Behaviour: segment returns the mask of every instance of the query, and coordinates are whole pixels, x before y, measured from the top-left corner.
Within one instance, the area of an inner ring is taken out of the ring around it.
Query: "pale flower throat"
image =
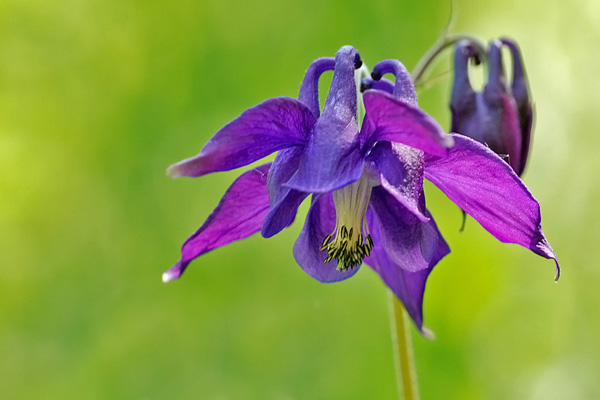
[[[364,172],[359,180],[333,192],[333,197],[336,213],[336,225],[334,231],[323,240],[321,251],[327,250],[328,254],[324,262],[328,262],[335,258],[338,262],[337,270],[344,271],[360,265],[365,256],[369,256],[373,243],[369,233],[366,217],[366,213],[372,190],[372,184]]]

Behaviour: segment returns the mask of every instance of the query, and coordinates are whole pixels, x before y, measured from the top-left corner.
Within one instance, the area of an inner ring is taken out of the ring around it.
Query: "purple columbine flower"
[[[467,40],[460,41],[455,50],[454,67],[455,72],[450,105],[452,114],[451,131],[465,135],[487,145],[494,151],[506,159],[516,173],[521,176],[525,167],[529,151],[533,117],[533,110],[529,94],[528,83],[518,47],[513,41],[506,39],[490,41],[488,49],[488,57],[489,73],[487,82],[482,92],[476,92],[472,89],[468,75],[468,60],[477,59],[476,48]],[[508,85],[504,74],[501,49],[504,44],[512,52],[513,68],[512,84]]]
[[[220,203],[207,220],[184,244],[180,261],[163,275],[164,282],[180,277],[191,260],[210,250],[261,231],[264,237],[271,237],[293,222],[299,205],[309,194],[313,195],[304,226],[293,250],[296,261],[309,275],[322,282],[340,281],[354,275],[364,261],[373,268],[404,304],[418,327],[422,330],[422,301],[426,278],[435,264],[448,253],[449,249],[425,205],[423,178],[427,177],[444,191],[456,203],[502,241],[518,243],[547,258],[557,259],[541,231],[539,206],[510,167],[486,147],[466,137],[445,134],[437,123],[417,107],[415,91],[407,71],[398,60],[380,62],[373,71],[377,77],[389,72],[396,73],[396,85],[384,80],[367,84],[384,90],[366,89],[363,96],[366,113],[361,131],[357,124],[357,95],[354,72],[362,64],[358,52],[350,46],[343,46],[334,58],[317,59],[307,71],[297,100],[289,98],[273,98],[247,110],[216,133],[197,156],[173,165],[168,171],[170,176],[198,176],[211,172],[227,170],[251,163],[275,151],[279,151],[274,161],[243,173],[226,192]],[[332,84],[322,113],[320,113],[317,88],[320,74],[327,69],[334,69]]]

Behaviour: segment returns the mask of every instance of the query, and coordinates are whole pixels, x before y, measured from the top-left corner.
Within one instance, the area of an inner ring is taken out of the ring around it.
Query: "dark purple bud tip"
[[[471,61],[473,65],[478,66],[481,64],[481,60],[478,54],[475,54],[475,55],[471,57]]]
[[[373,87],[373,80],[370,78],[365,78],[361,80],[360,89],[361,92],[363,92],[369,89],[372,89]]]
[[[394,87],[395,87],[394,82],[384,78],[382,78],[378,81],[377,81],[369,77],[365,78],[361,81],[360,91],[363,92],[370,89],[381,90],[393,95]]]
[[[354,61],[354,65],[355,69],[357,69],[361,68],[362,65],[362,61],[360,55],[357,53],[356,53]]]
[[[415,105],[417,105],[415,89],[410,74],[404,65],[400,61],[393,59],[389,59],[378,62],[373,68],[371,75],[375,81],[381,81],[383,75],[390,73],[396,77],[393,91],[393,96],[402,101],[408,103]]]

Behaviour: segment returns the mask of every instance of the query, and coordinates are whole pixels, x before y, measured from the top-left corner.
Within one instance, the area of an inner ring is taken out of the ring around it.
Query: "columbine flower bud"
[[[452,114],[451,131],[465,135],[485,144],[506,160],[519,176],[523,173],[528,155],[533,116],[527,80],[518,48],[515,43],[507,39],[491,41],[488,47],[488,80],[482,92],[475,92],[470,83],[468,75],[468,63],[471,59],[476,60],[476,48],[468,41],[460,41],[456,47],[454,61],[454,78],[450,106]],[[503,68],[501,47],[506,45],[512,53],[512,61],[513,76],[511,85],[507,83]]]

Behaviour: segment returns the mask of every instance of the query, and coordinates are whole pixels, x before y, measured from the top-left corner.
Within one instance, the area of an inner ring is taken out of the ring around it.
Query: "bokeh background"
[[[375,2],[262,0],[257,2],[68,0],[58,2],[2,0],[0,10],[0,393],[1,399],[390,399],[396,396],[386,288],[367,266],[347,282],[325,285],[314,281],[295,264],[291,249],[303,219],[268,241],[258,235],[214,251],[195,261],[181,280],[164,285],[160,275],[178,259],[181,242],[202,223],[239,172],[218,173],[197,179],[170,180],[164,175],[168,164],[196,154],[216,130],[247,108],[275,95],[296,96],[304,71],[315,57],[334,55],[343,44],[353,44],[369,66],[384,58],[399,58],[411,70],[445,26],[451,10],[448,0]],[[429,206],[453,251],[433,271],[426,290],[425,324],[436,333],[436,340],[426,340],[412,330],[422,399],[588,399],[600,397],[600,268],[597,261],[600,186],[598,157],[600,2],[589,0],[555,3],[539,0],[477,1],[456,1],[454,33],[467,32],[486,40],[506,34],[518,40],[523,52],[538,113],[532,151],[524,180],[542,206],[544,230],[561,261],[564,276],[554,284],[554,263],[517,246],[501,244],[470,219],[464,233],[458,233],[461,217],[456,207],[430,184],[426,186]],[[421,106],[448,128],[449,74],[419,93]],[[437,65],[437,74],[449,71],[452,58],[448,55]]]

